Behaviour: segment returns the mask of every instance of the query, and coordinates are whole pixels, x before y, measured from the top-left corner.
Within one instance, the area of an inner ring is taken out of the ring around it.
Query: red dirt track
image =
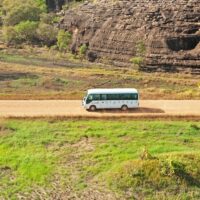
[[[122,118],[123,117],[147,117],[151,118],[158,117],[180,116],[184,117],[191,116],[198,117],[200,120],[200,100],[140,100],[140,108],[136,109],[129,110],[128,112],[123,112],[119,110],[106,110],[102,111],[90,112],[86,111],[81,105],[81,100],[0,100],[0,117],[71,117],[69,118],[78,117],[92,117],[96,118],[118,117]]]

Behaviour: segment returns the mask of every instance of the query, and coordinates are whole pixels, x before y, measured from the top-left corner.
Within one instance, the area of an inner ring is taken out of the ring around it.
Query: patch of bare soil
[[[3,124],[0,124],[0,137],[8,134],[12,132],[13,131],[15,130],[12,129],[7,127]]]
[[[65,186],[65,188],[60,187],[57,183],[53,183],[55,184],[52,184],[52,189],[46,189],[39,187],[35,188],[31,194],[30,193],[20,194],[17,195],[19,200],[28,200],[26,199],[35,200],[47,200],[45,199],[52,200],[121,200],[123,199],[117,196],[113,193],[110,191],[97,188],[99,187],[92,186],[89,188],[81,192],[76,192],[69,186]]]

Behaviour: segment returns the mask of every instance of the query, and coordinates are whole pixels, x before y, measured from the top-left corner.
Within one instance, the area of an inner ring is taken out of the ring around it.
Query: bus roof
[[[119,93],[138,93],[137,89],[131,88],[115,88],[113,89],[90,89],[88,90],[88,94],[111,94],[116,93],[114,94]]]

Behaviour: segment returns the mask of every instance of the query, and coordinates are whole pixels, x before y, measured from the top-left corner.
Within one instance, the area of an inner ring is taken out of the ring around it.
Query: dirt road
[[[109,110],[105,111],[89,112],[85,110],[81,105],[81,101],[77,100],[72,100],[74,101],[68,100],[35,100],[0,100],[0,117],[35,117],[50,116],[50,117],[54,116],[77,117],[120,117],[127,116],[125,117],[144,116],[144,117],[153,116],[200,116],[200,100],[181,100],[183,101],[177,100],[140,100],[140,108],[131,110],[125,113],[118,110]]]

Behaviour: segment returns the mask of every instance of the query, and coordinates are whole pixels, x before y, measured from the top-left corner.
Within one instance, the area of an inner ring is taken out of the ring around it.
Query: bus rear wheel
[[[127,105],[123,105],[121,108],[122,111],[127,111],[128,110],[128,106]]]
[[[96,106],[92,105],[93,106],[90,106],[89,110],[91,111],[95,111],[96,110]]]

